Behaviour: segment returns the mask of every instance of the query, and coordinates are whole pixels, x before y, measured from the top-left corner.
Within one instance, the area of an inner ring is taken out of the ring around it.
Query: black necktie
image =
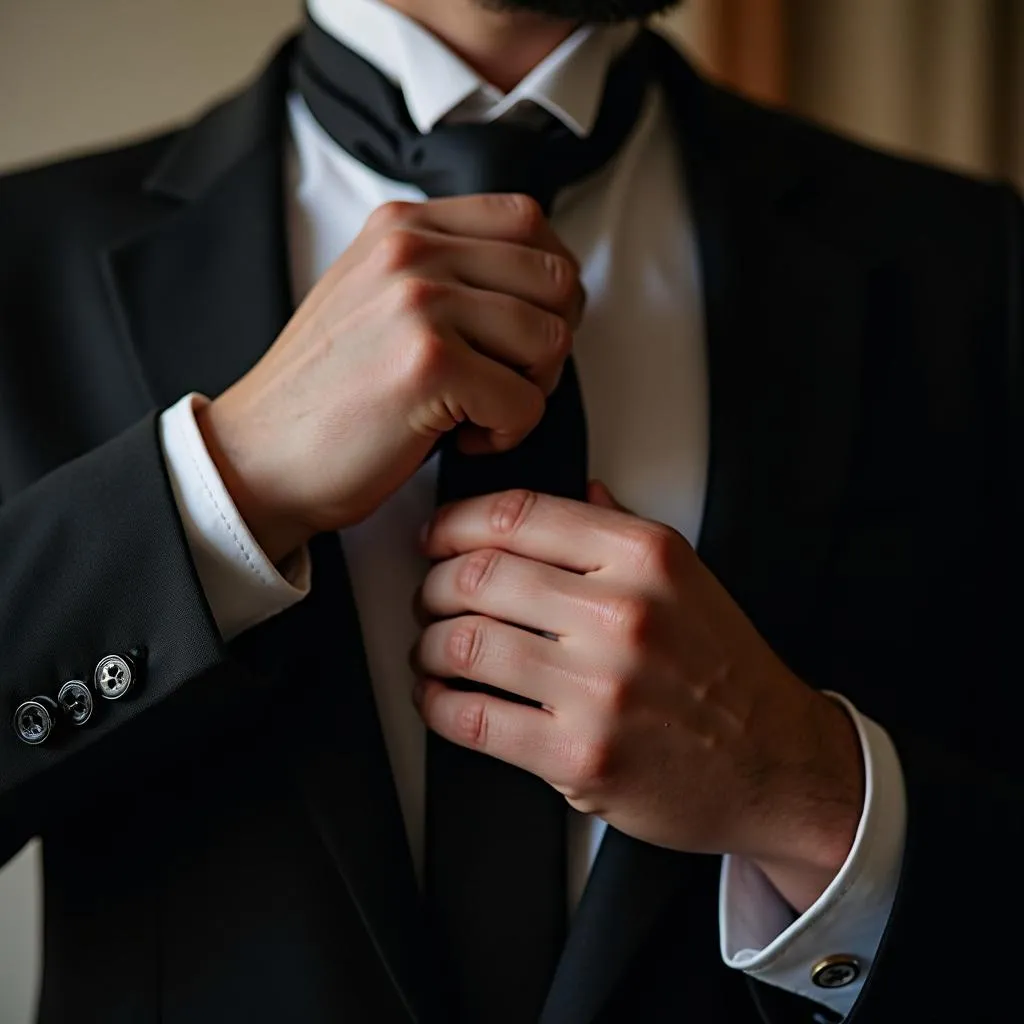
[[[566,806],[562,797],[538,778],[504,763],[454,746],[431,733],[428,738],[426,813],[425,888],[430,917],[451,968],[455,1000],[465,1024],[528,1024],[539,1016],[564,942],[567,913]],[[440,126],[424,136],[413,125],[400,91],[377,70],[308,19],[296,51],[294,80],[317,121],[343,149],[385,177],[419,186],[429,197],[504,191],[531,194],[548,212],[558,190],[597,171],[615,154],[636,121],[648,81],[648,34],[643,31],[609,71],[601,109],[592,133],[582,140],[552,117],[542,129],[503,123]],[[437,502],[441,503],[518,487],[585,501],[587,473],[586,424],[575,366],[570,358],[539,426],[511,453],[466,457],[447,439],[442,449]]]

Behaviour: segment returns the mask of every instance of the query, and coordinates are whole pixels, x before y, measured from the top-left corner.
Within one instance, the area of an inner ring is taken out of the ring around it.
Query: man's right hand
[[[271,561],[278,561],[319,532],[343,528],[367,517],[416,470],[439,437],[462,423],[457,443],[466,451],[483,452],[513,448],[537,425],[567,357],[584,302],[576,262],[549,227],[537,203],[525,196],[477,195],[412,204],[390,203],[373,212],[357,239],[319,281],[267,353],[241,380],[196,413],[200,431],[238,509]]]

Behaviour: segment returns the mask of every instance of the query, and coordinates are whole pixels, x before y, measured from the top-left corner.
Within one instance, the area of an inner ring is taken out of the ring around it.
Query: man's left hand
[[[754,860],[799,913],[811,906],[841,866],[852,844],[863,802],[862,759],[854,726],[839,704],[803,683],[781,662],[682,536],[669,527],[637,517],[618,506],[603,485],[591,484],[590,505],[516,490],[444,506],[426,530],[422,548],[436,563],[422,586],[422,609],[432,618],[415,653],[422,678],[414,695],[426,724],[447,739],[522,767],[549,782],[579,811],[594,814],[639,840],[679,850],[735,854]],[[447,686],[442,680],[455,676],[477,681],[535,702],[523,704]]]

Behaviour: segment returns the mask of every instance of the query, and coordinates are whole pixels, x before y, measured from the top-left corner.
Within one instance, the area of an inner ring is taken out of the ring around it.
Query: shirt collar
[[[380,0],[307,0],[309,11],[317,24],[378,68],[401,88],[411,117],[419,132],[426,133],[445,118],[490,122],[506,115],[515,116],[516,107],[527,100],[539,105],[581,137],[589,134],[596,122],[608,68],[634,37],[638,26],[633,23],[614,26],[581,26],[533,70],[507,95],[485,81],[426,28]]]

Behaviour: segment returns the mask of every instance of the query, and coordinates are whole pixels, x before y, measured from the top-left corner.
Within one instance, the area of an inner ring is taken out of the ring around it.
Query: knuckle
[[[550,315],[547,319],[547,328],[552,358],[560,362],[567,358],[571,352],[573,344],[573,333],[566,320],[558,316]]]
[[[406,222],[416,205],[411,203],[398,201],[392,201],[383,204],[375,209],[368,218],[367,225],[372,229],[392,229]]]
[[[644,522],[627,528],[622,537],[628,559],[633,569],[640,575],[645,577],[649,576],[662,577],[670,573],[677,556],[679,536],[674,530],[661,524]]]
[[[488,582],[493,577],[502,553],[494,548],[475,552],[463,557],[456,573],[456,586],[458,591],[465,595],[473,595],[479,592]]]
[[[541,230],[546,219],[541,205],[532,197],[526,194],[514,193],[501,196],[505,208],[510,213],[515,232],[521,237],[528,238],[533,236]]]
[[[483,748],[487,743],[489,724],[486,703],[481,700],[470,700],[460,706],[455,715],[453,725],[454,738],[468,746],[476,748]]]
[[[555,300],[560,304],[567,304],[575,298],[577,279],[576,270],[572,262],[565,257],[554,253],[546,252],[542,254],[542,264],[545,272],[550,282]]]
[[[377,243],[376,248],[377,258],[383,270],[393,273],[409,269],[422,259],[430,244],[429,239],[422,233],[401,225],[386,232]]]
[[[515,534],[528,520],[537,503],[538,495],[534,492],[524,489],[515,489],[498,494],[495,498],[491,510],[491,527],[499,535],[509,536]]]
[[[599,605],[598,616],[601,626],[616,635],[622,643],[630,647],[641,645],[649,638],[653,625],[655,611],[653,602],[643,595],[631,594],[607,599]]]
[[[442,295],[445,289],[443,283],[421,276],[409,275],[401,278],[393,284],[397,307],[404,313],[418,316],[428,312]]]
[[[610,718],[615,718],[625,711],[628,703],[630,687],[630,679],[626,674],[613,671],[604,673],[587,681],[589,694],[604,714]]]
[[[453,668],[461,674],[472,670],[480,661],[485,641],[484,630],[479,621],[471,620],[459,624],[452,628],[447,641],[447,654]]]

